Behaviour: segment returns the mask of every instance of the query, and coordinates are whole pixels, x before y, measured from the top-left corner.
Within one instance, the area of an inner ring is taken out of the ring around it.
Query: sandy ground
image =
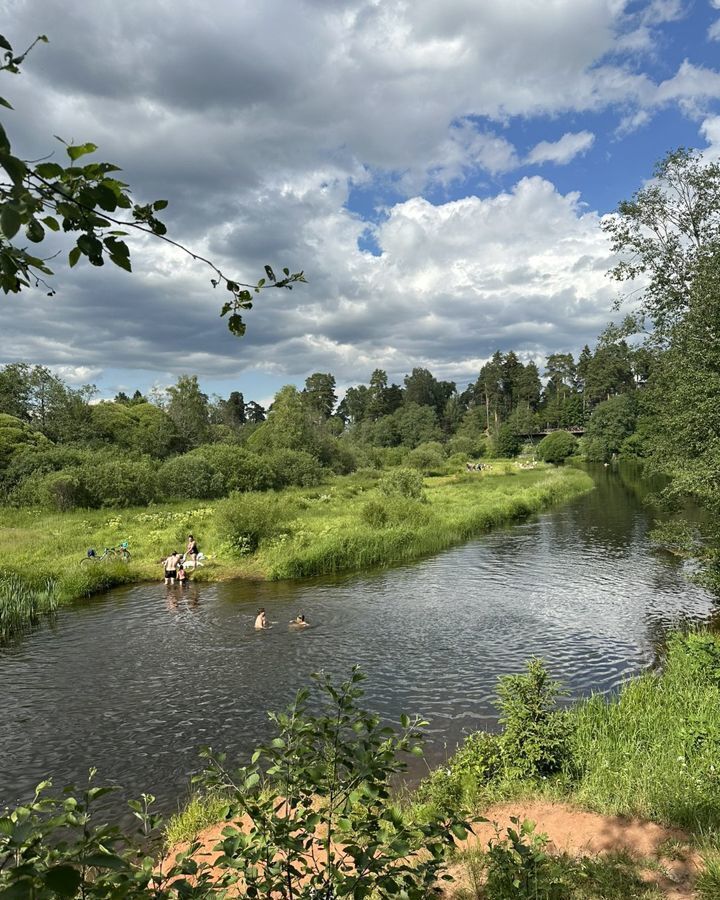
[[[513,827],[510,817],[533,820],[536,834],[546,834],[550,841],[549,851],[566,852],[573,856],[591,856],[611,852],[625,852],[639,863],[643,879],[659,888],[668,900],[689,900],[694,896],[692,886],[700,867],[700,857],[692,850],[690,837],[680,829],[666,828],[651,822],[610,816],[584,811],[563,803],[516,801],[491,807],[482,814],[491,822],[474,826],[474,833],[465,842],[458,842],[459,849],[487,846],[489,840],[496,837],[494,822],[504,834],[506,827]],[[198,837],[201,847],[197,854],[198,861],[210,862],[218,855],[212,849],[221,839],[223,823],[204,830]],[[465,877],[462,864],[454,863],[448,868],[457,880],[445,893],[451,898],[463,885]],[[187,843],[171,848],[169,859],[187,849]],[[671,844],[673,853],[666,856]]]
[[[678,829],[666,828],[651,822],[620,817],[606,816],[581,810],[565,803],[527,802],[518,801],[492,807],[482,814],[504,832],[507,827],[513,827],[510,818],[529,819],[535,823],[536,834],[546,834],[550,841],[549,851],[566,852],[573,856],[591,856],[611,852],[624,852],[639,862],[643,879],[656,886],[671,900],[682,900],[693,897],[692,885],[700,867],[700,858],[691,848],[690,836]],[[478,824],[465,846],[487,846],[488,841],[496,836],[493,824]],[[450,870],[461,883],[463,878],[461,867],[453,866]],[[672,842],[672,856],[663,855]]]

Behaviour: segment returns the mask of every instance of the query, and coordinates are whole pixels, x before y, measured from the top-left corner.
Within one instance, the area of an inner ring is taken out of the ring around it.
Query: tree
[[[575,453],[578,443],[576,437],[572,434],[564,430],[560,430],[550,434],[541,440],[536,449],[536,454],[539,459],[557,465],[561,464],[566,459]]]
[[[698,264],[691,290],[691,302],[686,317],[671,330],[668,349],[657,357],[642,399],[642,422],[647,433],[651,452],[649,463],[652,470],[671,477],[672,481],[665,491],[666,498],[680,501],[689,497],[710,511],[715,520],[720,512],[720,335],[720,247]],[[714,541],[718,540],[718,528],[712,524],[709,531]]]
[[[493,437],[493,449],[496,456],[507,458],[514,458],[519,454],[521,447],[521,441],[516,431],[508,423],[500,425]]]
[[[245,414],[248,423],[257,424],[264,422],[266,419],[266,410],[261,405],[254,401],[251,401],[245,405]]]
[[[0,471],[4,470],[11,461],[13,455],[20,450],[32,447],[50,446],[50,442],[40,433],[31,428],[28,424],[17,417],[0,412]]]
[[[227,400],[221,402],[220,409],[221,423],[231,428],[236,429],[245,424],[247,420],[246,406],[243,394],[238,391],[232,391]]]
[[[336,382],[334,376],[329,373],[314,373],[306,379],[303,393],[310,408],[314,410],[324,419],[329,419],[333,412],[337,399],[335,391]]]
[[[645,276],[648,280],[640,304],[639,315],[650,319],[658,339],[664,340],[688,310],[691,301],[692,285],[698,267],[707,253],[712,254],[720,236],[720,163],[704,163],[701,153],[683,148],[666,154],[655,166],[650,183],[619,204],[615,215],[606,218],[602,227],[610,237],[613,252],[625,256],[610,273],[615,279],[623,281]]]
[[[348,388],[345,395],[338,408],[338,415],[346,421],[352,424],[357,424],[365,419],[370,397],[367,386],[363,385],[358,386]]]
[[[488,362],[481,368],[478,380],[476,383],[475,390],[478,401],[484,403],[485,409],[485,426],[488,431],[492,421],[496,426],[499,421],[499,411],[502,406],[504,386],[503,378],[504,374],[503,355],[497,350]]]
[[[576,376],[576,367],[571,353],[554,353],[547,357],[545,372],[548,378],[546,392],[548,396],[556,395],[562,398],[566,397],[574,388]]]
[[[635,430],[637,418],[637,409],[634,395],[622,394],[599,403],[593,412],[586,426],[584,448],[587,458],[594,461],[606,461],[619,454],[622,444]]]
[[[190,449],[208,441],[210,436],[210,422],[208,396],[200,390],[197,376],[181,375],[175,385],[167,389],[169,400],[167,407],[167,413],[174,423],[185,446]]]
[[[588,362],[585,373],[585,395],[589,403],[593,404],[618,394],[631,390],[636,386],[632,366],[632,353],[624,340],[616,343],[599,346],[592,357]]]
[[[534,362],[530,361],[517,372],[515,387],[515,399],[518,404],[524,402],[528,404],[531,410],[536,411],[539,404],[541,392],[541,385],[539,373],[537,366]]]
[[[133,203],[128,185],[117,178],[119,166],[103,162],[80,164],[77,160],[96,151],[98,146],[90,142],[64,146],[71,165],[64,166],[55,161],[27,161],[14,155],[5,129],[0,123],[0,166],[7,177],[0,184],[0,288],[5,294],[21,292],[31,286],[43,286],[52,296],[54,292],[47,279],[54,275],[46,259],[27,252],[25,241],[39,246],[46,238],[46,230],[72,235],[74,242],[68,254],[68,263],[73,268],[83,257],[94,266],[103,266],[106,260],[127,271],[131,271],[130,250],[123,238],[130,233],[140,233],[165,242],[211,268],[213,288],[223,284],[230,297],[222,306],[221,316],[229,315],[226,326],[234,335],[242,336],[246,330],[241,314],[252,307],[253,294],[267,287],[292,288],[294,284],[305,280],[302,272],[291,274],[287,267],[279,280],[270,266],[265,266],[265,276],[252,285],[230,279],[212,262],[167,236],[167,228],[156,215],[168,206],[166,199],[144,204]],[[22,53],[16,54],[6,37],[0,35],[0,47],[4,52],[4,64],[0,65],[0,71],[17,75],[28,54],[38,42],[48,42],[47,36],[41,35]],[[12,105],[0,97],[0,105],[12,111]]]

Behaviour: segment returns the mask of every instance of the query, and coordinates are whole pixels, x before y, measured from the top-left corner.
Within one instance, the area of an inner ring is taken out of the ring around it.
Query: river
[[[530,656],[542,656],[573,697],[614,690],[625,679],[651,665],[668,629],[683,623],[708,621],[717,610],[714,596],[687,580],[677,559],[652,550],[647,537],[653,514],[640,502],[646,489],[631,468],[592,468],[596,490],[570,503],[418,563],[362,575],[277,583],[233,582],[170,588],[154,583],[118,589],[60,612],[52,623],[0,651],[0,807],[28,797],[39,780],[51,775],[56,786],[84,781],[90,765],[98,768],[98,782],[122,784],[124,799],[146,791],[156,794],[160,811],[173,812],[188,796],[188,776],[198,769],[198,748],[209,744],[240,760],[270,733],[265,710],[282,708],[315,670],[344,674],[357,662],[367,674],[367,705],[390,719],[416,711],[430,720],[427,762],[442,762],[467,732],[495,725],[494,693],[499,674],[519,671]],[[272,628],[258,634],[252,626],[257,607],[265,605]],[[313,626],[302,633],[288,628],[288,621],[302,611]],[[121,818],[125,808],[119,796],[109,801],[111,815]]]

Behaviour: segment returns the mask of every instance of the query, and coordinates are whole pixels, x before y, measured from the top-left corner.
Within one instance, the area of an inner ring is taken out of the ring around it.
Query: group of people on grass
[[[198,564],[199,550],[197,543],[192,534],[188,535],[185,554],[183,556],[175,550],[166,558],[162,562],[164,573],[164,584],[173,586],[176,582],[182,586],[187,583],[188,575],[186,569],[192,561],[192,567],[196,568]]]

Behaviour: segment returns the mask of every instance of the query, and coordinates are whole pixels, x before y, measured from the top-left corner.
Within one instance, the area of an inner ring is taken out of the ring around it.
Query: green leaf
[[[11,104],[4,98],[0,96],[0,105],[1,105],[6,108],[12,110],[13,108]]]
[[[231,333],[237,336],[241,337],[245,334],[246,326],[243,322],[241,316],[237,314],[231,315],[228,320],[228,328]]]
[[[168,206],[168,200],[158,200],[153,203],[153,209],[156,211],[160,211],[164,209]]]
[[[407,714],[403,713],[400,717],[400,723],[403,728],[408,728],[410,724],[410,719]]]
[[[58,177],[62,175],[64,170],[59,164],[51,162],[43,162],[36,165],[35,170],[39,176],[45,179],[50,179]]]
[[[258,773],[253,773],[245,780],[245,789],[248,790],[252,789],[255,785],[259,783],[260,777]]]
[[[68,865],[59,865],[49,869],[45,875],[44,881],[47,887],[58,895],[64,897],[74,897],[81,882],[81,876],[78,870]]]
[[[7,39],[2,35],[0,35],[0,47],[12,53],[13,49]]]
[[[34,243],[41,243],[45,236],[45,232],[40,222],[33,218],[27,223],[25,230],[27,238]]]
[[[96,145],[90,142],[80,145],[72,145],[67,147],[66,150],[71,160],[74,161],[84,155],[95,152],[98,149]]]
[[[468,832],[464,825],[458,822],[451,823],[450,829],[454,836],[460,840],[464,840],[467,838]]]
[[[75,266],[80,258],[81,252],[79,247],[75,246],[69,251],[68,258],[69,265],[71,268]]]
[[[17,208],[7,201],[2,207],[0,215],[0,226],[5,237],[9,240],[13,238],[20,228],[22,222],[22,218]]]
[[[60,231],[60,225],[54,217],[50,216],[45,216],[41,221],[51,230],[55,232]]]
[[[20,185],[27,174],[27,168],[21,160],[4,151],[0,148],[0,164],[5,169],[12,180],[16,185]]]

